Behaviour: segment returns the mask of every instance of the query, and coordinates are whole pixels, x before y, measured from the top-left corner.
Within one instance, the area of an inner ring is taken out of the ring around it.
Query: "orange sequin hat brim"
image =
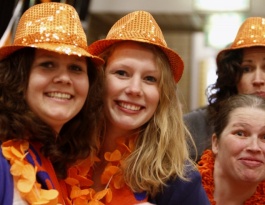
[[[14,44],[6,46],[0,48],[0,60],[4,59],[16,51],[26,47],[31,47],[51,51],[62,54],[81,56],[91,58],[92,62],[97,65],[101,65],[105,62],[102,59],[88,52],[87,47],[87,39],[77,12],[71,5],[63,3],[50,2],[46,3],[42,3],[34,5],[24,12],[19,21],[14,39]]]
[[[155,20],[151,14],[145,11],[136,11],[126,15],[120,19],[112,26],[105,39],[100,40],[96,41],[89,46],[89,50],[92,54],[96,55],[100,55],[106,49],[110,46],[118,42],[123,41],[132,41],[141,42],[154,45],[159,47],[164,53],[167,57],[169,61],[174,78],[176,83],[179,81],[182,75],[184,67],[184,64],[180,56],[174,51],[168,47],[165,40],[162,32],[160,28]]]
[[[217,63],[219,60],[221,55],[225,54],[224,53],[239,49],[252,47],[259,46],[265,46],[265,18],[259,17],[248,17],[243,23],[240,27],[234,40],[229,47],[222,50],[217,54]]]

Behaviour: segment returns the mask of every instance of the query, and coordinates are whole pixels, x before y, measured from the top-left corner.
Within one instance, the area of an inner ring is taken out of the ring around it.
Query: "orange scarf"
[[[2,143],[2,149],[3,155],[9,162],[11,166],[10,172],[13,176],[15,186],[17,186],[18,190],[23,198],[30,204],[36,203],[40,205],[47,205],[64,204],[61,189],[51,162],[40,153],[40,149],[41,145],[36,143],[35,144],[31,144],[27,141],[22,140],[18,141],[10,140]]]
[[[213,196],[214,192],[214,181],[213,177],[214,163],[214,156],[212,151],[210,150],[206,150],[203,154],[200,161],[198,163],[198,168],[202,176],[202,183],[210,202],[212,205],[216,205],[216,203]],[[256,191],[252,197],[247,200],[244,204],[245,205],[261,205],[265,204],[265,181],[262,181],[258,186]]]
[[[126,157],[131,153],[134,148],[135,137],[127,140],[124,138],[119,139],[117,143],[118,146],[116,150],[112,152],[106,152],[104,157],[107,162],[107,164],[101,176],[101,182],[106,188],[102,190],[97,192],[92,188],[93,183],[92,179],[93,173],[93,166],[96,162],[100,161],[96,156],[90,157],[76,165],[70,168],[68,172],[68,177],[65,181],[68,186],[68,189],[70,193],[68,200],[71,204],[80,205],[113,205],[122,204],[131,205],[147,201],[146,193],[133,193],[130,189],[125,183],[123,177],[122,170],[120,167]]]

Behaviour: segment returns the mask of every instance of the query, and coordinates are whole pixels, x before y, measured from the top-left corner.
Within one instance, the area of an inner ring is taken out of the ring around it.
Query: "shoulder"
[[[211,137],[213,132],[213,128],[210,124],[208,118],[208,111],[207,107],[202,107],[184,115],[183,119],[196,145],[198,157],[200,157],[200,156],[204,150],[208,148],[211,144]],[[193,159],[195,159],[196,153],[194,149],[191,149],[191,155]]]
[[[8,162],[3,155],[2,152],[1,145],[0,147],[0,182],[1,180],[0,187],[0,204],[12,204],[13,202],[13,188],[14,188],[12,175],[10,173],[10,166]]]
[[[188,113],[184,114],[184,120],[186,121],[194,119],[196,119],[204,117],[206,118],[207,116],[207,106],[203,107],[202,107],[194,110]]]
[[[194,131],[194,134],[198,132],[200,133],[204,133],[208,131],[210,129],[210,125],[208,119],[208,112],[207,107],[202,107],[184,115],[183,118],[184,121],[187,126],[192,134],[193,134]]]
[[[173,205],[177,204],[188,205],[210,205],[210,204],[204,189],[202,186],[201,177],[200,173],[197,171],[189,171],[188,175],[189,181],[184,181],[179,179],[171,180],[167,183],[167,186],[165,186],[163,192],[159,193],[155,198],[155,203],[158,205]]]

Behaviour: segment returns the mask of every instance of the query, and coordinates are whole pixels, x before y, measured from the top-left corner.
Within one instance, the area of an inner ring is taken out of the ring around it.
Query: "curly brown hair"
[[[208,108],[210,121],[215,115],[217,111],[218,113],[220,102],[234,95],[238,94],[237,85],[241,78],[242,74],[242,70],[240,64],[241,66],[243,55],[243,49],[236,49],[238,50],[233,50],[226,52],[221,53],[218,57],[216,62],[217,64],[217,69],[216,73],[218,77],[215,84],[210,85],[207,89],[208,102],[209,104]]]
[[[31,141],[39,142],[43,145],[41,150],[44,156],[50,159],[59,178],[66,178],[66,169],[78,160],[86,158],[89,154],[93,138],[92,135],[96,132],[95,128],[101,115],[102,103],[101,95],[102,89],[102,72],[87,58],[88,73],[90,86],[88,96],[80,112],[63,126],[59,134],[54,131],[51,127],[44,122],[34,113],[30,109],[25,99],[25,95],[28,85],[30,69],[34,59],[35,52],[35,48],[24,48],[19,50],[0,62],[0,142],[12,139],[25,139]]]

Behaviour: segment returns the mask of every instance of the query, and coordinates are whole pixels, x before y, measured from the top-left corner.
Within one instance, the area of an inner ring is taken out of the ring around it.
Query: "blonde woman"
[[[167,47],[162,33],[155,20],[150,13],[143,11],[137,11],[128,14],[116,22],[110,30],[106,38],[95,42],[89,47],[89,51],[95,55],[100,55],[106,62],[103,67],[105,77],[104,82],[104,105],[102,122],[99,126],[98,144],[94,144],[96,148],[88,160],[69,170],[69,178],[66,180],[71,189],[70,200],[75,201],[88,201],[92,204],[106,204],[111,205],[124,204],[129,205],[148,202],[160,205],[187,204],[207,205],[209,202],[201,183],[201,177],[189,156],[187,145],[190,139],[187,134],[183,123],[181,106],[176,91],[176,83],[180,80],[183,70],[183,62],[177,53]]]

